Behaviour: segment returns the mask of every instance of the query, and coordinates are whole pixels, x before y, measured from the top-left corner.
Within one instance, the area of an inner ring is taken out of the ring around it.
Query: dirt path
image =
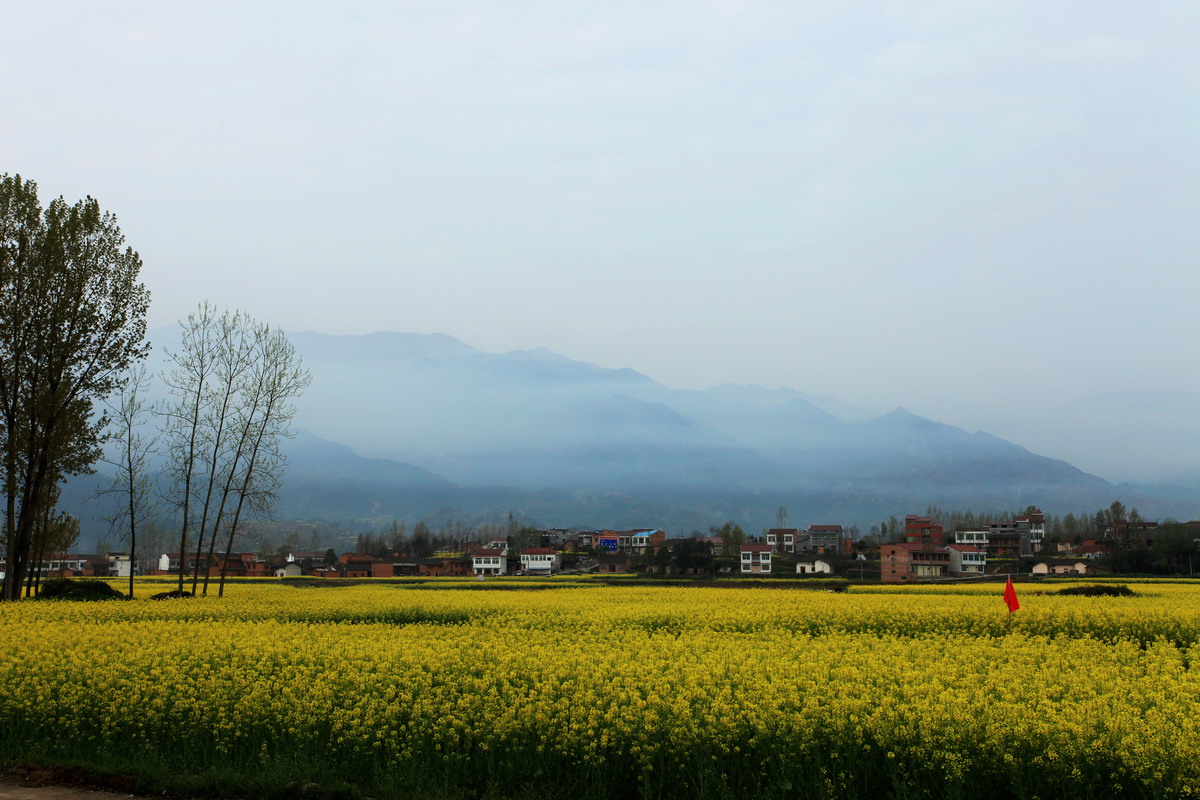
[[[0,800],[115,800],[134,797],[133,795],[111,792],[82,789],[66,786],[44,785],[23,785],[21,779],[11,776],[0,776]]]

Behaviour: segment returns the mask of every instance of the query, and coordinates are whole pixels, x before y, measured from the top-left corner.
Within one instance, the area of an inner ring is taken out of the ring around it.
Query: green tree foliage
[[[138,280],[142,260],[128,247],[113,215],[102,211],[97,201],[90,197],[70,205],[60,197],[42,209],[34,182],[0,174],[0,464],[5,502],[4,521],[8,566],[0,598],[15,600],[31,561],[35,525],[51,504],[57,486],[66,476],[88,472],[99,456],[106,416],[94,413],[94,404],[117,389],[122,373],[147,356],[149,345],[144,341],[149,293]]]
[[[706,543],[695,538],[678,541],[674,546],[672,556],[679,571],[685,574],[711,574],[714,570],[714,560]]]
[[[739,547],[747,542],[746,534],[739,524],[731,520],[720,526],[712,526],[709,530],[711,536],[720,537],[723,541],[723,547],[724,555],[732,557],[737,556]]]
[[[431,532],[428,526],[422,521],[416,524],[413,529],[413,534],[410,542],[411,556],[418,558],[429,558],[433,553],[435,549],[435,543]]]
[[[1200,565],[1200,523],[1185,524],[1170,520],[1165,522],[1156,530],[1150,550],[1154,569],[1165,573],[1182,574],[1193,574],[1196,567]]]

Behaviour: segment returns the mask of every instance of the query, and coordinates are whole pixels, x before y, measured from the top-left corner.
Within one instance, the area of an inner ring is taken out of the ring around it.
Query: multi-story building
[[[1027,543],[1027,552],[1037,553],[1042,551],[1045,535],[1045,515],[1040,509],[1034,508],[1029,514],[1016,516],[1013,521],[1018,525],[1023,534],[1024,539]]]
[[[800,534],[798,529],[785,528],[769,529],[765,535],[765,543],[773,548],[773,551],[777,553],[792,553],[796,552],[796,544]]]
[[[489,575],[493,576],[506,574],[507,560],[506,551],[498,548],[483,548],[475,551],[472,555],[472,568],[475,575],[480,576]]]
[[[567,529],[555,529],[553,528],[541,531],[541,546],[546,547],[560,547],[567,543],[572,537],[571,532]]]
[[[656,552],[666,539],[666,533],[657,529],[638,529],[630,531],[621,532],[619,536],[619,544],[621,552],[636,555]]]
[[[835,553],[844,551],[843,545],[844,533],[841,525],[812,525],[797,539],[796,552],[813,553]]]
[[[985,548],[991,556],[1016,557],[1025,554],[1036,553],[1042,551],[1045,535],[1045,516],[1040,510],[1035,509],[1029,514],[1015,516],[1012,520],[987,523],[986,527],[987,543]]]
[[[947,576],[950,564],[950,553],[949,548],[939,545],[903,542],[881,546],[881,582],[905,582],[917,580],[925,580]]]
[[[1118,549],[1125,549],[1133,547],[1149,547],[1153,542],[1153,536],[1157,529],[1159,523],[1139,520],[1119,519],[1104,530],[1104,538],[1108,541],[1114,543]]]
[[[943,545],[944,531],[942,524],[928,516],[924,517],[913,515],[905,515],[905,531],[904,542],[910,544],[918,544]]]
[[[986,570],[986,552],[972,545],[955,543],[947,545],[949,553],[949,574],[958,575],[984,574]]]
[[[987,553],[995,557],[1004,558],[1016,558],[1026,551],[1027,542],[1023,537],[1021,531],[1016,528],[1013,523],[1006,522],[1002,523],[989,523]]]
[[[740,573],[745,574],[755,574],[764,573],[769,574],[771,570],[771,558],[772,548],[765,544],[747,544],[739,546],[740,560]]]
[[[521,550],[520,557],[521,567],[527,575],[551,575],[556,571],[559,565],[559,555],[555,549],[547,547],[528,547]]]

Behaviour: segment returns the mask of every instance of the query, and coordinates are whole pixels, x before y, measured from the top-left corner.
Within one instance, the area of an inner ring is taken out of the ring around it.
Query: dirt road
[[[136,796],[121,793],[74,788],[66,786],[44,785],[22,785],[22,779],[11,776],[0,776],[0,800],[118,800],[122,798],[130,798]]]

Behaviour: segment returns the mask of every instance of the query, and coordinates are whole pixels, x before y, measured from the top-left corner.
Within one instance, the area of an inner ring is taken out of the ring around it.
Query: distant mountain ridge
[[[601,367],[540,348],[491,354],[444,334],[377,333],[361,336],[331,336],[308,331],[289,334],[313,374],[313,384],[300,401],[297,425],[308,431],[290,446],[292,465],[281,511],[286,516],[331,519],[405,518],[425,514],[502,515],[514,510],[548,525],[709,524],[733,517],[753,526],[770,524],[779,504],[807,522],[864,523],[934,505],[982,510],[1034,506],[1073,511],[1104,506],[1117,496],[1115,487],[1060,460],[1048,458],[987,433],[972,433],[897,409],[881,415],[829,398],[788,389],[725,385],[700,391],[671,389],[634,370]],[[1188,499],[1162,500],[1163,513],[1180,514],[1190,508]]]
[[[1101,479],[988,434],[968,432],[899,410],[879,416],[838,401],[793,390],[724,385],[701,391],[673,390],[634,370],[604,368],[542,349],[488,354],[449,336],[382,334],[359,337],[334,337],[308,332],[292,336],[316,379],[301,405],[300,423],[367,456],[388,458],[419,465],[463,487],[508,487],[519,491],[648,492],[704,491],[761,495],[803,492],[814,497],[849,491],[854,505],[867,496],[879,504],[986,503],[1002,507],[1057,502],[1070,507],[1110,501],[1111,487]]]

